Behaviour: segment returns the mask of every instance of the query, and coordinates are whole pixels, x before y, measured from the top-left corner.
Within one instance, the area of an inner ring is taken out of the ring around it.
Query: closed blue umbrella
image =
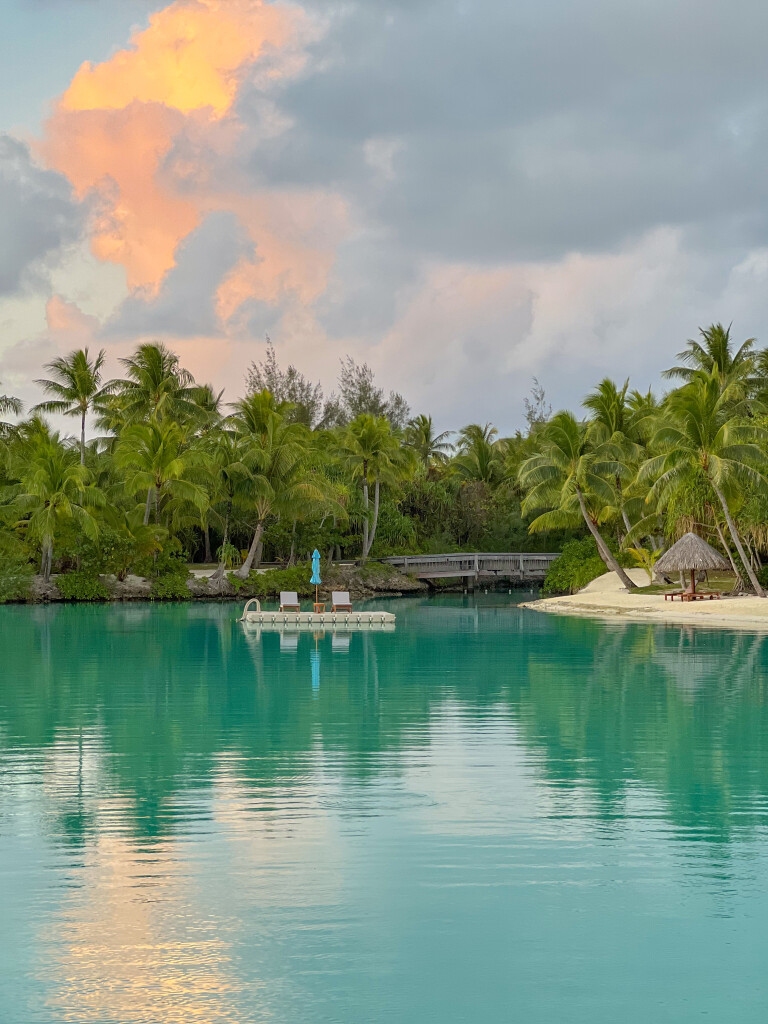
[[[315,549],[312,556],[312,576],[310,581],[311,585],[316,585],[316,604],[318,600],[318,592],[317,588],[322,582],[320,575],[320,555],[319,550]]]

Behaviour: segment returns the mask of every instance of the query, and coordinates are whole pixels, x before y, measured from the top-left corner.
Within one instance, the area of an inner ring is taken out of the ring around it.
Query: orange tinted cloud
[[[123,109],[134,102],[163,104],[184,113],[209,108],[217,118],[229,112],[237,91],[237,72],[244,64],[253,62],[267,47],[282,48],[293,31],[292,20],[285,9],[265,4],[257,0],[178,0],[167,8],[153,15],[148,28],[135,34],[130,48],[119,52],[108,61],[95,66],[88,61],[81,67],[61,101],[62,109],[75,111],[113,109]]]
[[[81,198],[93,190],[97,193],[92,228],[92,250],[99,259],[121,264],[126,268],[128,287],[156,287],[168,269],[174,265],[174,254],[179,241],[199,224],[200,212],[194,202],[176,195],[159,178],[158,169],[183,121],[181,114],[159,105],[134,104],[124,110],[72,112],[61,110],[50,121],[44,151],[48,161],[69,178]]]
[[[247,297],[274,298],[285,288],[296,290],[304,297],[317,294],[332,256],[326,251],[316,253],[315,199],[300,200],[289,211],[283,203],[286,224],[270,224],[269,207],[280,203],[278,197],[262,200],[247,196],[226,197],[206,174],[205,154],[226,160],[241,128],[231,109],[243,71],[268,52],[273,56],[265,73],[269,78],[294,71],[305,25],[296,9],[250,0],[178,0],[152,16],[148,29],[135,33],[130,46],[99,65],[83,64],[48,123],[42,152],[48,163],[67,175],[80,197],[94,197],[91,245],[97,258],[124,266],[130,290],[144,289],[149,296],[156,293],[166,273],[174,266],[178,246],[212,210],[241,208],[245,223],[258,249],[258,257],[244,263],[221,308],[230,311]],[[182,159],[174,152],[171,168],[165,164],[180,137],[194,138],[193,155]],[[307,216],[306,238],[302,237],[301,216]]]
[[[48,301],[46,307],[46,322],[49,331],[53,333],[62,333],[69,336],[73,336],[87,344],[98,325],[96,318],[89,316],[82,312],[76,304],[67,301],[59,295],[55,294]]]

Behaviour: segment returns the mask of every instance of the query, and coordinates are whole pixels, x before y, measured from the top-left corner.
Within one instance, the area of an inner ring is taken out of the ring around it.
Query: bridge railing
[[[448,575],[452,572],[458,575],[479,575],[484,574],[506,576],[519,576],[535,574],[545,574],[552,562],[558,557],[560,553],[517,552],[515,553],[457,553],[430,555],[397,556],[383,559],[385,563],[401,568],[405,572],[421,575]]]

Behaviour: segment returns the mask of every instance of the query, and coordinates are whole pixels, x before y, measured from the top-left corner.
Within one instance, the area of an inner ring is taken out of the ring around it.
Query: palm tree
[[[672,367],[663,373],[663,377],[690,382],[699,371],[709,375],[717,371],[722,389],[731,388],[738,384],[742,394],[746,390],[755,371],[755,363],[756,355],[753,350],[756,343],[756,338],[749,338],[733,353],[731,346],[730,325],[726,329],[720,322],[698,330],[703,341],[689,340],[686,348],[676,355],[685,365]]]
[[[44,392],[55,397],[38,404],[32,411],[54,413],[80,417],[80,463],[85,464],[85,438],[87,414],[92,410],[100,410],[102,402],[110,392],[110,386],[101,387],[102,376],[101,370],[106,357],[105,350],[101,349],[95,358],[90,359],[88,347],[47,363],[44,368],[52,375],[52,379],[39,379],[34,382],[43,388]]]
[[[375,539],[378,522],[380,498],[380,486],[383,479],[393,480],[403,465],[398,442],[387,419],[364,413],[356,417],[344,430],[339,441],[338,455],[355,478],[360,478],[362,485],[364,513],[362,559],[367,559]],[[369,513],[369,485],[372,480],[374,484],[374,499],[372,520]]]
[[[55,538],[60,527],[66,521],[73,522],[77,529],[91,539],[95,539],[99,530],[90,510],[104,505],[104,497],[101,491],[92,485],[90,471],[80,463],[76,449],[64,444],[57,432],[53,432],[38,418],[27,425],[12,458],[13,473],[18,483],[15,487],[11,507],[14,513],[24,518],[18,524],[26,529],[27,536],[40,541],[42,549],[41,572],[47,583],[51,574]]]
[[[0,395],[0,415],[4,415],[9,414],[19,416],[23,410],[23,405],[20,399],[6,395]],[[0,422],[0,436],[9,429],[9,425],[4,422]]]
[[[165,415],[180,417],[188,416],[194,418],[197,409],[196,401],[198,389],[191,374],[180,365],[178,356],[160,342],[140,344],[133,356],[119,360],[127,370],[126,379],[112,381],[108,386],[117,396],[117,404],[126,423],[138,422]]]
[[[628,590],[635,586],[614,556],[598,530],[602,510],[613,502],[613,488],[611,481],[618,475],[626,475],[626,469],[622,463],[620,449],[613,443],[598,439],[587,423],[579,422],[570,412],[559,412],[536,437],[540,450],[521,464],[519,471],[519,481],[526,493],[522,508],[523,514],[546,507],[552,510],[539,515],[530,525],[529,532],[534,532],[571,525],[580,515],[586,524],[608,569],[616,573]]]
[[[646,500],[664,508],[679,490],[701,476],[708,482],[721,507],[732,539],[756,594],[762,598],[766,595],[747,556],[726,495],[747,486],[761,492],[768,486],[768,480],[764,474],[768,466],[764,449],[768,443],[768,430],[751,422],[743,422],[734,416],[733,390],[740,391],[740,381],[723,391],[720,373],[715,369],[708,376],[700,372],[685,386],[669,396],[665,405],[670,418],[657,431],[652,443],[662,451],[645,462],[638,477],[640,483],[653,481]]]
[[[591,427],[597,439],[615,444],[621,451],[623,463],[634,462],[636,466],[643,450],[635,436],[635,419],[628,399],[629,379],[620,389],[610,378],[604,378],[582,403],[592,414]],[[618,509],[628,534],[632,528],[625,505],[624,491],[620,474],[616,474],[614,480]]]
[[[445,464],[452,446],[449,441],[451,434],[449,430],[435,435],[432,417],[427,415],[421,414],[410,420],[406,432],[406,442],[415,452],[421,465],[427,470],[434,463]]]
[[[254,566],[259,564],[261,556],[263,535],[267,519],[272,514],[291,513],[307,497],[323,500],[324,496],[318,479],[310,473],[308,466],[309,448],[308,430],[302,424],[287,421],[284,411],[288,406],[281,404],[276,405],[270,392],[264,391],[235,402],[235,412],[229,421],[240,438],[246,442],[243,459],[251,474],[244,485],[248,501],[254,509],[256,516],[252,541],[247,556],[235,575],[245,580]]]
[[[196,468],[202,470],[207,461],[204,452],[188,443],[183,429],[174,420],[152,420],[148,423],[129,426],[122,432],[115,451],[115,465],[126,472],[125,484],[129,494],[147,493],[143,524],[148,525],[153,505],[155,510],[155,522],[159,521],[160,506],[165,496],[189,500],[199,510],[204,510],[209,502],[205,488],[190,478]]]
[[[249,483],[252,479],[250,452],[252,442],[250,438],[237,435],[230,431],[217,430],[209,437],[206,449],[210,457],[210,490],[211,506],[223,504],[225,509],[219,516],[223,534],[221,548],[222,554],[214,578],[222,578],[226,569],[226,564],[223,554],[229,542],[233,511],[236,503],[245,499]]]
[[[478,481],[493,487],[504,479],[505,467],[506,443],[498,438],[498,430],[487,422],[484,426],[477,424],[470,424],[461,429],[458,434],[457,453],[452,460],[451,469],[465,480]]]

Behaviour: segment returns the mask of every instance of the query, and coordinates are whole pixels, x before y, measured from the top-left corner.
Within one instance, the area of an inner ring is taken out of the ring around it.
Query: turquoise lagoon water
[[[753,634],[548,617],[520,609],[508,595],[398,602],[396,633],[285,637],[242,631],[232,605],[0,608],[0,1020],[13,1024],[76,1022],[247,1024],[251,1022],[570,1022],[765,1021],[768,1004],[768,639]]]

